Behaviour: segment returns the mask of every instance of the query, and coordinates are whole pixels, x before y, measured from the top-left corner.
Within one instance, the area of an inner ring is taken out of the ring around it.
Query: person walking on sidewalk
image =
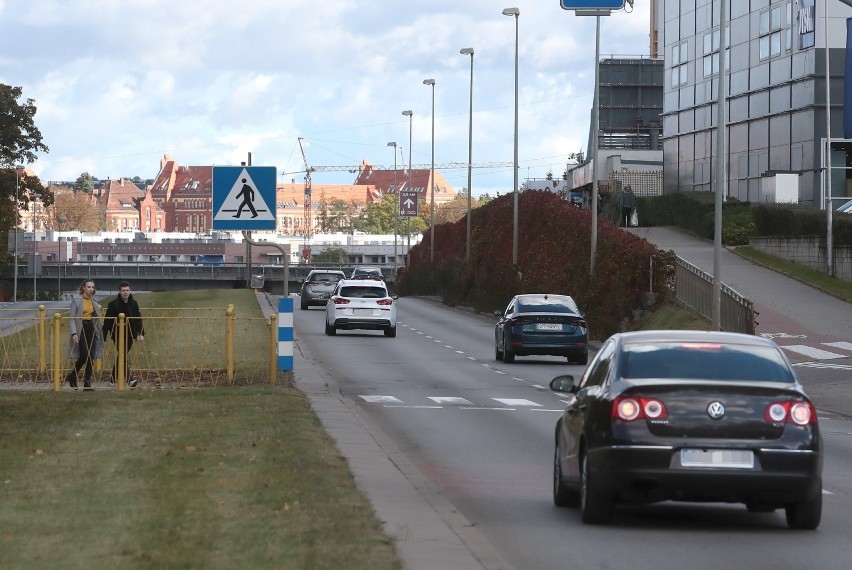
[[[125,316],[125,344],[124,349],[125,379],[131,388],[137,387],[138,379],[131,379],[129,363],[127,356],[135,340],[144,342],[144,328],[141,314],[138,304],[133,298],[130,285],[127,281],[121,281],[119,285],[118,296],[108,304],[102,331],[103,338],[112,337],[117,351],[122,349],[118,343],[118,317],[122,312]],[[112,373],[112,382],[116,382],[117,376],[118,351]]]
[[[94,298],[95,282],[87,278],[80,285],[78,294],[72,298],[69,313],[69,319],[71,335],[70,342],[70,350],[72,358],[76,358],[74,370],[69,373],[66,380],[72,388],[76,388],[81,370],[85,369],[84,390],[92,390],[93,361],[103,357],[103,340],[101,327],[99,321],[102,314],[101,307]]]
[[[631,184],[626,184],[622,192],[619,200],[621,213],[620,220],[620,227],[629,227],[631,224],[631,218],[636,205],[636,197],[632,190]]]

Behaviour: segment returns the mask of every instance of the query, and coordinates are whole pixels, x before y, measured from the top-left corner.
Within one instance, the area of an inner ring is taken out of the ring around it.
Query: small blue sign
[[[212,230],[276,230],[276,182],[277,168],[273,166],[252,167],[244,166],[213,166],[212,189],[213,213]]]
[[[561,0],[561,5],[562,9],[569,10],[619,10],[623,8],[626,0]]]

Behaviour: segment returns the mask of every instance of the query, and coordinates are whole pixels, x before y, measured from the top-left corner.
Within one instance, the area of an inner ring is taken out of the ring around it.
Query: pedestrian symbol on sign
[[[237,212],[233,217],[240,218],[244,207],[248,207],[252,214],[252,218],[256,218],[258,214],[253,204],[255,193],[253,188],[247,184],[247,178],[242,178],[243,185],[241,191],[237,194],[237,198],[243,195],[243,202],[241,203]]]
[[[229,188],[227,194],[215,214],[213,222],[224,222],[231,219],[234,224],[238,220],[254,220],[250,223],[266,221],[271,222],[271,229],[275,228],[275,215],[270,209],[262,191],[258,190],[258,186],[252,178],[249,169],[245,168],[240,169],[221,167],[223,172],[231,171],[236,176],[227,181],[225,188]],[[274,171],[273,169],[272,188],[269,199],[274,199]],[[214,171],[214,185],[216,174]],[[216,200],[214,195],[214,205]],[[222,226],[226,228],[230,226]]]

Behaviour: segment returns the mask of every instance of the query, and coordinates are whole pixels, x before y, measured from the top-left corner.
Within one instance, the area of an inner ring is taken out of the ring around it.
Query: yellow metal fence
[[[115,320],[115,339],[104,338],[103,357],[95,361],[93,381],[103,387],[110,386],[123,390],[133,378],[140,387],[192,387],[205,385],[275,383],[277,379],[277,331],[276,314],[267,319],[259,317],[239,317],[231,304],[225,310],[184,308],[143,310],[144,341],[135,340],[126,355],[131,378],[125,378],[122,347],[128,342],[130,321],[122,314]],[[22,315],[20,311],[0,311],[0,385],[48,385],[54,390],[68,389],[65,379],[76,363],[70,352],[70,330],[67,310],[47,310],[43,305]],[[77,386],[82,386],[82,375]]]

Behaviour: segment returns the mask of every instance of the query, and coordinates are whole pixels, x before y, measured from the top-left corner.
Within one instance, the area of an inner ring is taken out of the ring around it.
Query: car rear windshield
[[[309,281],[324,281],[337,282],[343,278],[343,276],[339,274],[335,273],[318,273],[310,275]]]
[[[382,298],[387,297],[386,290],[380,287],[362,286],[344,286],[341,290],[340,296],[348,298]]]
[[[793,382],[793,376],[780,351],[772,347],[748,345],[695,342],[673,342],[669,343],[630,343],[625,345],[620,365],[620,377],[632,379],[650,378],[659,379],[693,379],[745,381]]]
[[[549,313],[567,313],[565,314],[579,313],[579,309],[573,301],[565,300],[543,299],[537,300],[533,299],[519,300],[518,305],[518,313],[542,312]]]

